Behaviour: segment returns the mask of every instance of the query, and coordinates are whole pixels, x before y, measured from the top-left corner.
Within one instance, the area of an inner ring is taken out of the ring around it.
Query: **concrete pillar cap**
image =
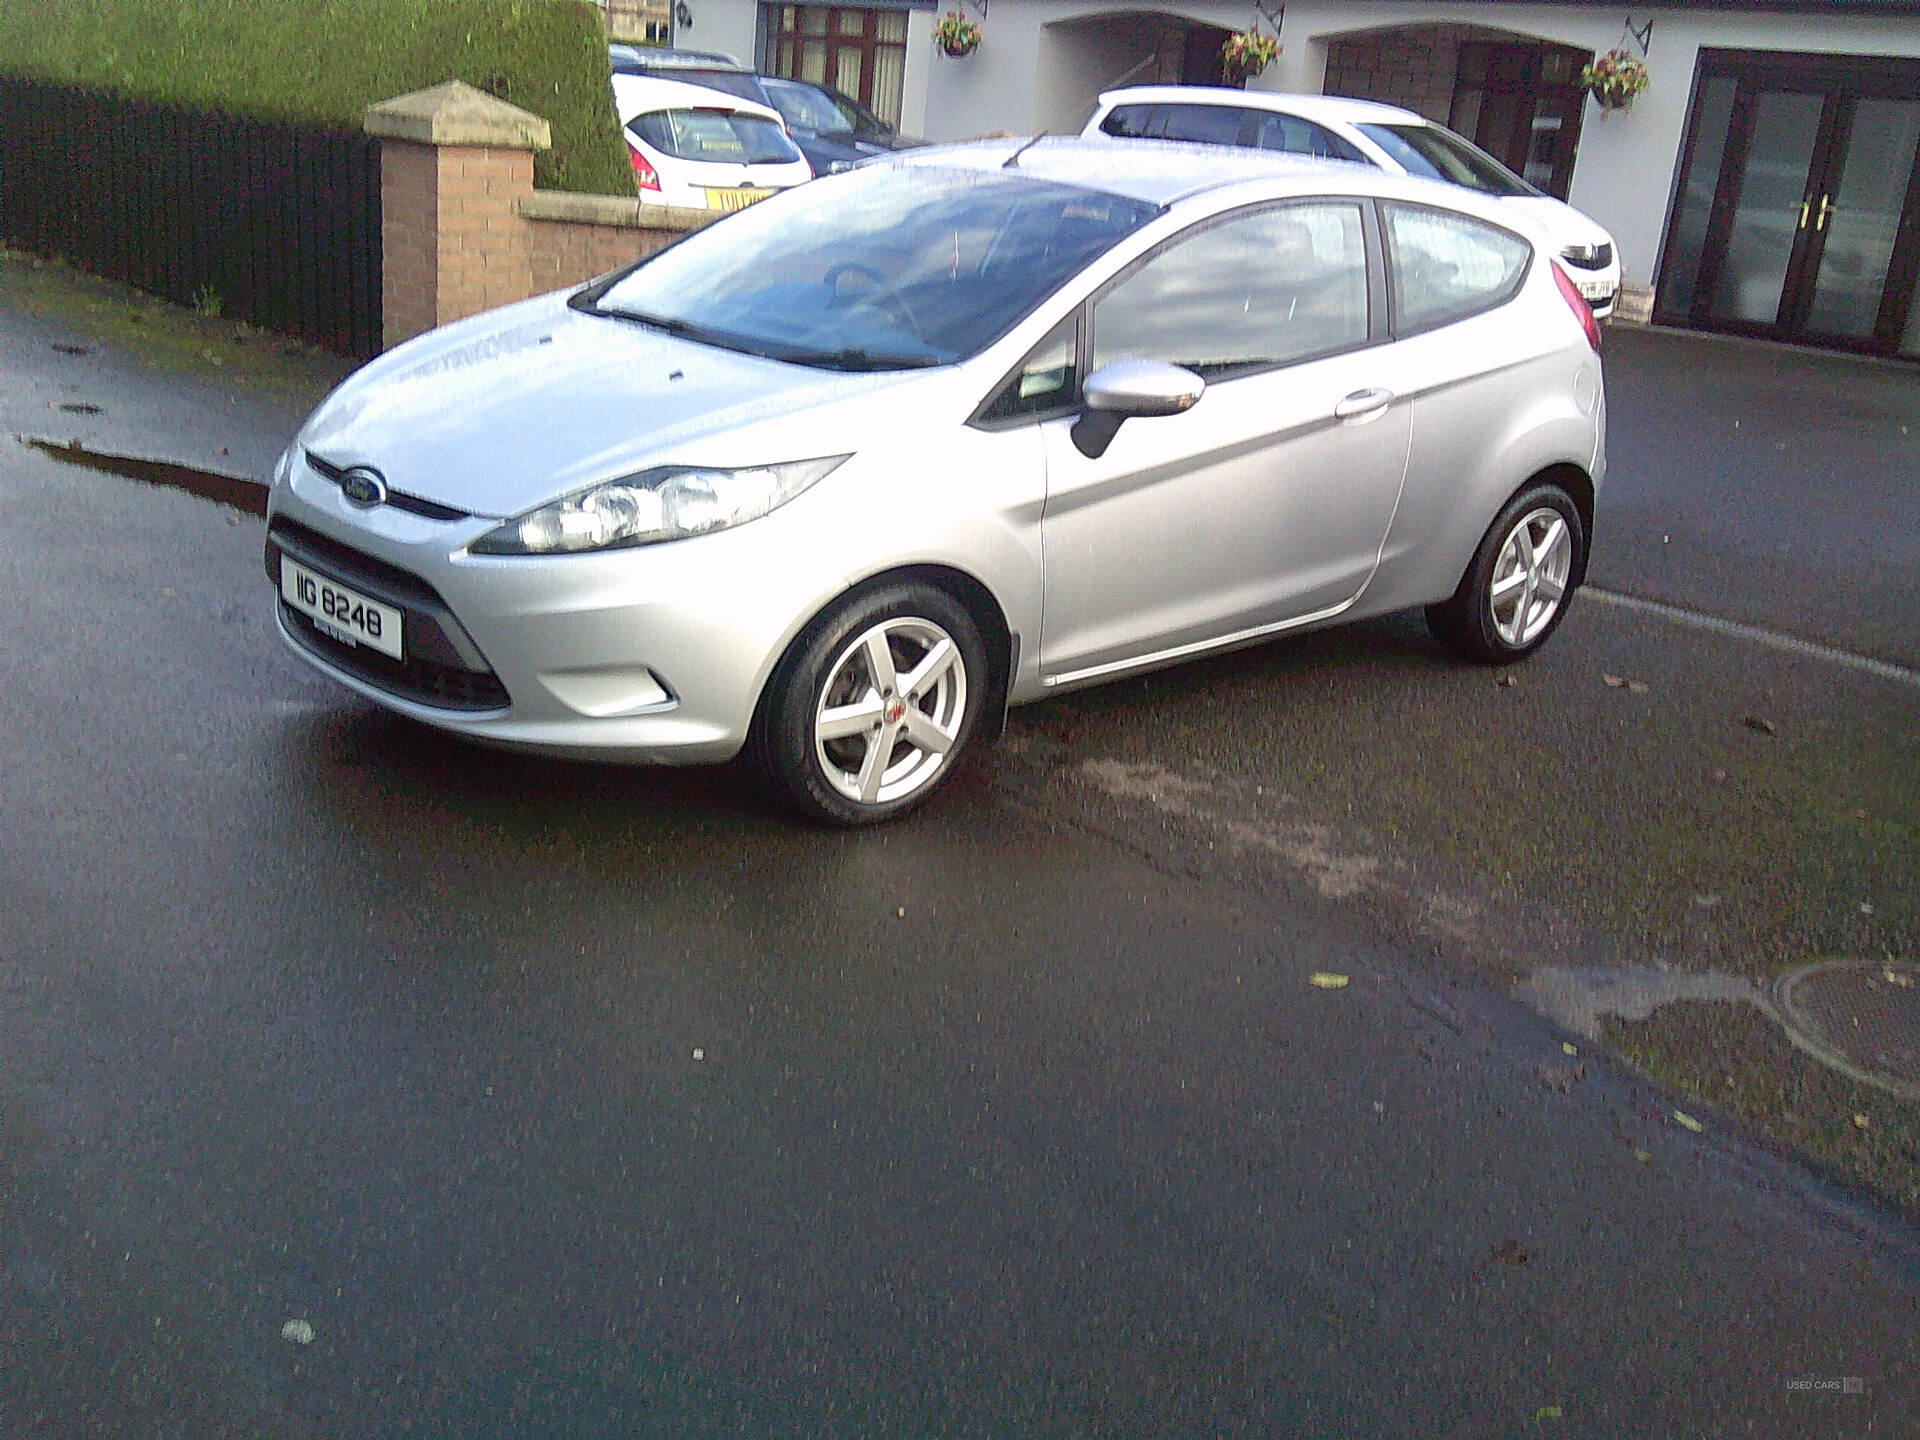
[[[439,146],[464,146],[542,150],[551,149],[550,126],[546,120],[513,106],[457,79],[443,84],[371,105],[364,112],[363,129],[371,136]]]

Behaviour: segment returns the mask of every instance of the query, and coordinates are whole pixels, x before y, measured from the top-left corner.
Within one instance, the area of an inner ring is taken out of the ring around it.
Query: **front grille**
[[[283,551],[305,565],[403,612],[402,660],[336,639],[320,630],[308,616],[281,601],[280,614],[287,629],[301,645],[329,663],[394,696],[442,709],[470,712],[506,710],[511,700],[501,680],[478,657],[478,652],[433,588],[415,575],[335,542],[283,517],[275,521],[267,539],[265,563],[277,593],[280,587],[280,558]]]
[[[1609,244],[1603,244],[1593,249],[1592,255],[1577,254],[1571,251],[1563,252],[1561,258],[1564,262],[1577,268],[1594,271],[1605,270],[1613,261],[1613,247]]]
[[[389,489],[385,505],[434,520],[449,521],[471,518],[466,512]],[[310,451],[305,451],[310,468],[337,486],[348,468],[334,463]]]

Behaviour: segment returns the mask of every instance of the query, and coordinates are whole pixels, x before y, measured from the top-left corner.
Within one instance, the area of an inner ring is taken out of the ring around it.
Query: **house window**
[[[898,126],[901,110],[908,18],[904,10],[805,5],[779,6],[772,37],[772,73],[830,87],[856,99],[888,123]]]

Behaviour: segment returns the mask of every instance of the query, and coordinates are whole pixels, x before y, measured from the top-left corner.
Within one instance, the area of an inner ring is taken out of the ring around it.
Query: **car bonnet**
[[[562,296],[548,296],[433,332],[366,366],[329,397],[303,427],[297,443],[335,465],[372,465],[397,492],[481,516],[507,518],[594,483],[662,463],[744,467],[812,457],[855,449],[850,438],[886,423],[879,410],[894,405],[890,392],[940,372],[847,373],[811,369],[678,339],[634,322],[573,311]]]

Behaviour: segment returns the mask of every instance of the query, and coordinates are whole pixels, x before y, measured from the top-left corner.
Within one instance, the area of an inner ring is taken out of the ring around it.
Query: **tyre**
[[[1548,482],[1529,485],[1505,506],[1489,528],[1452,598],[1426,608],[1429,628],[1444,650],[1459,660],[1495,665],[1523,658],[1543,644],[1564,617],[1574,589],[1584,571],[1586,537],[1579,510],[1565,490]]]
[[[978,628],[965,607],[943,590],[914,583],[892,584],[851,597],[808,629],[775,670],[749,742],[748,758],[759,779],[780,799],[810,819],[833,825],[858,826],[896,818],[923,803],[958,767],[990,688],[986,652]]]

